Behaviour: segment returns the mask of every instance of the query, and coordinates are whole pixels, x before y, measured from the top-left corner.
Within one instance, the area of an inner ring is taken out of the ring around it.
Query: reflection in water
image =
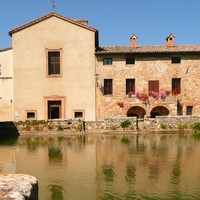
[[[131,164],[127,164],[126,175],[126,180],[128,184],[133,184],[135,182],[136,178],[136,169],[135,165]]]
[[[62,158],[63,158],[62,154],[61,149],[60,150],[58,146],[57,148],[52,147],[48,149],[48,153],[49,161],[50,165],[52,163],[56,163],[57,164],[62,163]]]
[[[182,147],[177,147],[177,156],[175,161],[172,167],[171,178],[171,183],[177,185],[180,183],[180,177],[182,173],[181,170],[181,166],[182,152],[182,150],[183,152]]]
[[[195,140],[194,136],[186,135],[179,136],[177,135],[130,135],[132,136],[124,135],[112,136],[102,135],[57,136],[45,137],[34,136],[30,137],[21,137],[13,142],[0,142],[0,172],[24,173],[36,176],[38,178],[40,199],[59,200],[65,199],[98,200],[107,200],[118,199],[122,200],[135,199],[199,199],[200,193],[199,187],[200,183],[200,162],[199,158],[200,152],[200,140]]]
[[[104,180],[107,182],[113,182],[114,178],[114,174],[113,165],[112,164],[110,165],[105,165],[101,167],[104,169],[102,169],[104,176]]]
[[[64,199],[63,196],[62,191],[63,193],[63,187],[59,185],[53,184],[52,184],[48,186],[48,188],[51,194],[51,199],[48,200],[63,200]]]

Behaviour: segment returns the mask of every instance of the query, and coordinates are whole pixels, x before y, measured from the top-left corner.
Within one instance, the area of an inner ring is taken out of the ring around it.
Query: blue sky
[[[89,21],[89,25],[99,30],[99,36],[100,46],[130,45],[130,37],[134,32],[138,37],[138,45],[165,45],[165,38],[169,33],[173,33],[175,36],[175,44],[179,45],[200,44],[200,0],[121,0],[56,0],[55,4],[56,6],[55,11],[64,16],[74,19],[86,19]],[[1,7],[0,18],[0,48],[4,48],[12,46],[10,36],[8,36],[8,32],[14,28],[51,12],[51,0],[1,0],[0,9]]]

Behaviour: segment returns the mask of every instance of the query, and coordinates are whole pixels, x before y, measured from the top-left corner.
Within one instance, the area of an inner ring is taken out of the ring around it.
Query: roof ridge
[[[9,31],[9,35],[12,36],[12,34],[22,30],[38,23],[39,23],[44,20],[49,19],[49,18],[55,16],[53,17],[57,17],[61,19],[69,22],[79,26],[95,32],[98,30],[96,29],[91,27],[80,23],[75,20],[65,17],[55,12],[50,12],[52,13],[49,13],[36,19],[26,23]]]

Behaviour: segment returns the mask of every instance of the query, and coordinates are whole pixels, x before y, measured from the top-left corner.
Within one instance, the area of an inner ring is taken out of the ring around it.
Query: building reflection
[[[199,175],[199,167],[200,141],[194,140],[188,135],[183,136],[167,135],[133,135],[129,136],[125,135],[112,136],[102,135],[61,136],[57,137],[50,136],[46,137],[32,136],[34,137],[20,137],[15,145],[10,145],[0,144],[0,172],[7,173],[26,173],[38,177],[40,188],[40,199],[88,199],[88,193],[92,199],[140,199],[146,199],[150,196],[154,199],[163,199],[167,196],[171,199],[181,199],[186,192],[197,196],[198,191],[193,189],[192,185],[199,186],[200,182]]]
[[[47,186],[49,187],[48,188],[50,192],[51,196],[49,199],[50,200],[62,200],[64,199],[63,192],[64,188],[60,185],[55,184],[51,184]]]
[[[189,167],[191,161],[196,162],[193,160],[197,155],[196,151],[200,151],[193,146],[190,136],[158,135],[150,135],[130,136],[122,135],[111,139],[106,136],[103,136],[98,139],[96,150],[97,164],[96,168],[97,174],[96,181],[97,179],[97,191],[102,191],[98,193],[98,199],[113,198],[112,194],[116,194],[115,198],[123,198],[133,197],[137,194],[144,193],[144,200],[146,195],[151,194],[152,198],[156,198],[159,193],[168,194],[169,191],[176,196],[175,191],[175,187],[178,191],[180,187],[179,195],[182,191],[182,187],[185,187],[185,182],[189,179],[190,182],[196,179],[194,171]],[[190,178],[186,176],[182,177],[184,169],[187,173],[191,173]],[[197,167],[195,172],[198,173]]]

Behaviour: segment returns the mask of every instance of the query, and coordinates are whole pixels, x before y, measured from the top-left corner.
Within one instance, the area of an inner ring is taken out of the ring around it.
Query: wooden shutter
[[[150,80],[148,85],[148,89],[149,93],[149,95],[152,91],[159,92],[159,81],[157,80]]]

